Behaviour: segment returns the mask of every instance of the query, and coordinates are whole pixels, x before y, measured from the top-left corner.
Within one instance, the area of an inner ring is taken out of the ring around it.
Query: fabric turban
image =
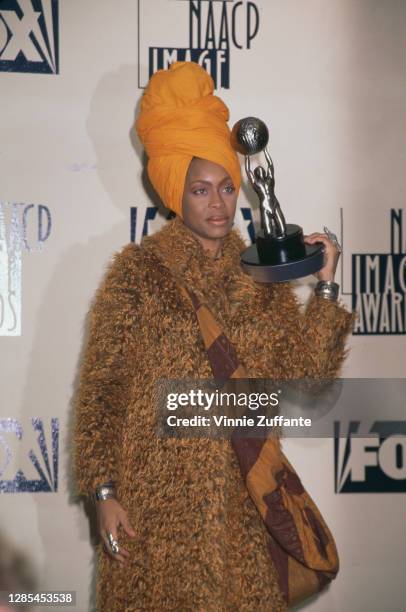
[[[230,143],[230,132],[227,122],[229,118],[229,110],[222,100],[213,94],[214,82],[210,75],[195,62],[175,62],[166,70],[159,70],[152,75],[141,100],[141,109],[136,122],[136,130],[149,158],[147,168],[149,179],[165,205],[182,217],[182,199],[186,174],[190,163],[193,157],[203,158],[223,166],[230,176],[237,191],[240,189],[241,173],[237,155]]]

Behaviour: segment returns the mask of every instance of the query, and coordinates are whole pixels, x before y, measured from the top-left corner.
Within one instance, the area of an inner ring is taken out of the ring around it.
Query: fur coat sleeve
[[[132,346],[131,337],[136,323],[139,294],[135,285],[129,254],[138,252],[135,245],[127,245],[122,251],[115,254],[109,265],[103,281],[97,291],[89,313],[89,330],[80,371],[79,384],[74,402],[75,422],[74,449],[73,455],[77,494],[82,495],[91,494],[96,486],[116,479],[117,469],[117,456],[120,437],[120,432],[131,387],[131,354]]]
[[[282,301],[285,324],[281,326],[279,340],[279,353],[278,357],[282,368],[284,377],[296,379],[307,377],[312,378],[333,378],[339,376],[341,368],[350,348],[346,347],[346,341],[351,331],[356,313],[348,311],[346,307],[338,302],[332,302],[313,293],[303,309],[289,282],[285,284]]]

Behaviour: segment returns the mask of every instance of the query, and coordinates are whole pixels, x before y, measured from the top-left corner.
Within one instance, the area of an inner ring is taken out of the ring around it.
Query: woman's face
[[[182,204],[183,221],[197,237],[204,241],[217,241],[227,235],[233,226],[237,200],[237,193],[231,178],[222,166],[213,162],[199,158],[193,158],[188,170],[185,182]]]

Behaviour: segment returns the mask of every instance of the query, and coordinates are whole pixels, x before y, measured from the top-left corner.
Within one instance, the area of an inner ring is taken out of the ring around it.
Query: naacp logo
[[[0,70],[8,72],[22,72],[55,74],[59,73],[59,46],[58,23],[58,0],[1,0],[0,5]]]
[[[25,423],[13,418],[0,420],[0,492],[7,493],[32,492],[56,492],[58,487],[59,418],[31,418]]]
[[[0,336],[20,336],[22,329],[21,315],[22,311],[22,261],[24,251],[31,252],[41,251],[45,242],[51,234],[52,220],[49,208],[42,204],[33,204],[0,202]]]
[[[255,2],[246,0],[242,1],[230,0],[170,0],[138,0],[138,88],[145,87],[152,74],[160,69],[167,69],[174,61],[192,61],[198,63],[212,76],[216,88],[230,88],[230,76],[231,50],[249,50],[259,30],[260,22],[259,12]],[[157,21],[157,14],[163,19]]]
[[[334,456],[335,462],[335,493],[379,493],[406,492],[406,421],[375,421],[369,431],[374,436],[368,437],[358,437],[354,436],[359,430],[361,421],[350,421],[346,437],[340,437],[340,422],[335,422]]]
[[[403,210],[390,209],[390,253],[365,253],[352,255],[352,305],[359,315],[354,327],[353,333],[360,335],[375,335],[406,334],[406,241],[406,234],[403,227]]]

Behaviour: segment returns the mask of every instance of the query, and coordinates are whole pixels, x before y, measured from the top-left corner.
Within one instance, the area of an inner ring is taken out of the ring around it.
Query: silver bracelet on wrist
[[[320,280],[317,284],[315,288],[315,295],[322,297],[331,301],[337,301],[339,293],[339,284],[334,281]]]
[[[116,491],[114,483],[110,482],[99,486],[97,486],[94,492],[94,497],[95,501],[104,501],[112,498],[116,498]]]

